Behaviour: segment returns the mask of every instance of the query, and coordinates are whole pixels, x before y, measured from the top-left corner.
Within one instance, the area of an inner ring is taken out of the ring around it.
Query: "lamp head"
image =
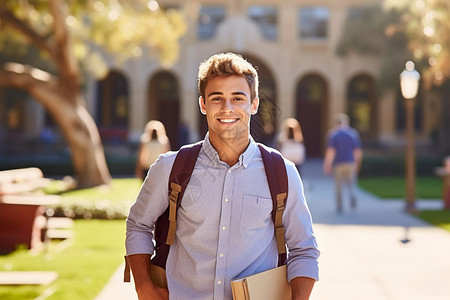
[[[402,94],[405,99],[412,99],[416,97],[418,90],[419,82],[420,78],[420,74],[416,71],[414,67],[414,63],[412,61],[408,61],[405,66],[405,70],[400,74],[400,80],[401,90]]]

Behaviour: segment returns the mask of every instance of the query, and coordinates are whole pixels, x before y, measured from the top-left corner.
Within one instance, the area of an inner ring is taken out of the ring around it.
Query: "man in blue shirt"
[[[139,299],[213,300],[232,300],[231,280],[277,267],[278,255],[273,222],[271,216],[272,202],[260,150],[250,134],[250,117],[257,112],[259,103],[258,92],[258,75],[253,66],[240,56],[231,53],[214,55],[199,66],[199,104],[201,112],[206,115],[208,130],[177,214],[177,225],[175,241],[170,248],[166,266],[167,290],[157,287],[150,278],[151,256],[154,250],[153,231],[156,220],[168,207],[167,182],[177,152],[169,152],[160,156],[151,167],[127,220],[127,234],[126,245],[128,261],[132,271]],[[304,196],[302,183],[294,164],[285,160],[289,184],[287,203],[282,219],[285,230],[285,239],[289,252],[287,267],[287,275],[292,287],[292,300],[307,300],[318,277],[318,260],[319,253],[313,232],[311,216]]]
[[[356,184],[357,176],[361,165],[362,153],[360,138],[357,131],[349,126],[349,117],[346,115],[341,113],[336,115],[334,119],[336,126],[329,134],[327,143],[327,147],[324,160],[324,173],[330,176],[333,170],[335,180],[336,194],[337,212],[341,213],[343,209],[342,198],[342,187],[344,183],[348,186],[350,197],[350,205],[352,209],[355,209],[357,204],[354,189]]]

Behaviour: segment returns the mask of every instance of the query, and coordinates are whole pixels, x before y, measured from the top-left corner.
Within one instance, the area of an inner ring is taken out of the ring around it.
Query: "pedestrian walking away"
[[[357,183],[357,175],[361,167],[362,155],[363,156],[359,134],[356,130],[349,125],[349,117],[345,114],[339,112],[334,119],[335,127],[329,133],[327,141],[327,147],[325,155],[323,168],[326,175],[334,174],[335,185],[336,209],[338,213],[342,213],[343,209],[343,186],[347,187],[350,200],[350,206],[353,210],[356,209],[357,203],[355,192],[355,187]]]
[[[171,170],[179,151],[162,154],[151,167],[127,219],[126,250],[139,299],[214,300],[232,300],[231,280],[275,268],[278,264],[278,250],[272,215],[273,204],[260,147],[272,152],[277,150],[257,144],[250,134],[250,119],[258,110],[258,75],[254,67],[241,56],[233,53],[221,53],[212,56],[200,64],[198,72],[199,104],[201,113],[205,115],[208,126],[208,131],[202,142],[190,179],[181,199],[181,204],[176,212],[176,225],[175,238],[166,261],[167,289],[158,286],[151,280],[150,271],[152,267],[151,257],[154,252],[153,233],[156,220],[169,208],[168,183]],[[319,252],[313,230],[311,215],[304,195],[302,181],[294,163],[286,159],[280,159],[286,170],[289,184],[285,208],[282,218],[285,242],[288,248],[287,267],[287,277],[292,289],[292,300],[308,300],[318,276],[318,262]]]

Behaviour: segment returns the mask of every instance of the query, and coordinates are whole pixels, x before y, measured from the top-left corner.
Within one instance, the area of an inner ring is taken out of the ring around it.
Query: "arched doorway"
[[[97,86],[97,109],[96,118],[102,140],[107,143],[121,143],[126,141],[128,129],[129,117],[129,92],[128,81],[122,73],[112,70],[105,79],[98,81]]]
[[[27,117],[26,113],[27,95],[26,93],[20,90],[5,88],[0,88],[0,142],[2,146],[0,149],[0,157],[22,153],[19,151],[29,149],[29,147],[23,147],[25,140],[25,136],[27,136],[25,122]]]
[[[277,130],[276,124],[278,115],[280,114],[276,99],[276,91],[275,82],[271,71],[263,61],[251,55],[243,54],[241,55],[256,68],[259,76],[259,94],[260,102],[258,112],[256,115],[252,116],[250,127],[252,137],[258,142],[261,142],[269,146],[273,146],[275,145],[274,141]],[[199,113],[200,134],[202,138],[208,130],[205,116]]]
[[[350,118],[350,123],[360,134],[362,139],[366,141],[377,138],[377,115],[378,113],[375,95],[375,86],[374,79],[368,75],[357,75],[350,80],[347,90],[347,112]]]
[[[303,132],[306,151],[306,155],[309,157],[315,157],[322,156],[323,152],[326,132],[327,131],[325,119],[328,99],[328,88],[326,82],[320,75],[314,74],[307,74],[299,82],[297,86],[296,97],[296,119],[300,122]]]
[[[166,128],[166,132],[169,138],[172,150],[177,150],[179,147],[178,137],[179,121],[179,86],[176,78],[172,73],[165,71],[160,71],[153,76],[150,81],[147,98],[148,111],[147,112],[148,120],[158,120],[162,122]]]
[[[243,56],[257,69],[259,78],[259,95],[260,101],[258,113],[252,117],[250,127],[252,135],[257,142],[261,142],[269,146],[276,147],[275,139],[277,131],[277,119],[280,114],[280,110],[277,104],[275,82],[271,71],[265,63],[259,59],[252,56],[243,54]]]
[[[21,134],[25,134],[25,122],[26,114],[25,114],[27,98],[27,94],[20,90],[11,89],[5,88],[0,88],[0,126],[1,132],[13,132]]]

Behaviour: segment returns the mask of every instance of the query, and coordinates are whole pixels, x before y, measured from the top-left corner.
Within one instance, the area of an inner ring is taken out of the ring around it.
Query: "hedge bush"
[[[375,156],[365,155],[363,159],[362,167],[360,175],[363,177],[366,176],[404,176],[405,172],[405,156]],[[422,176],[435,176],[435,169],[443,165],[443,159],[439,157],[425,156],[416,156],[416,174]]]

